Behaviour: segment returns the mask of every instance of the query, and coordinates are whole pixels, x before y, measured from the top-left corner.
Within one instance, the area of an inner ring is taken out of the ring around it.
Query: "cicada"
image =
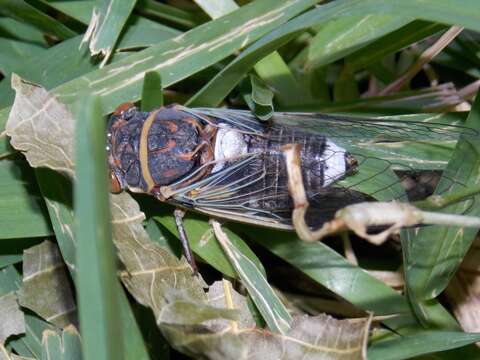
[[[435,122],[433,116],[422,121],[382,119],[366,119],[314,113],[275,113],[270,121],[261,121],[248,111],[227,109],[199,108],[192,109],[178,105],[167,106],[150,112],[143,112],[130,104],[123,104],[113,114],[108,125],[108,160],[111,172],[111,186],[113,193],[125,190],[150,194],[179,208],[190,209],[215,217],[291,231],[293,203],[289,192],[287,173],[282,149],[285,144],[297,144],[301,146],[300,161],[303,183],[310,205],[307,215],[307,224],[314,229],[330,219],[337,210],[347,205],[370,200],[405,200],[417,196],[408,190],[408,183],[421,172],[433,175],[444,170],[448,159],[437,155],[433,158],[430,150],[433,143],[449,152],[460,134],[478,136],[474,130],[457,125]],[[460,186],[452,175],[450,186]]]

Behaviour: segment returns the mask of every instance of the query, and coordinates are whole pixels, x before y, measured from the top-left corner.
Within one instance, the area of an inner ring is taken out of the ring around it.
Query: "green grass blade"
[[[230,238],[237,236],[232,232],[225,233],[219,223],[212,223],[216,237],[242,281],[243,284],[247,289],[252,299],[268,326],[272,331],[284,334],[289,330],[292,318],[283,304],[270,286],[265,276],[255,264],[236,247]]]
[[[434,352],[443,351],[460,347],[476,342],[480,340],[480,334],[476,333],[450,332],[438,331],[426,331],[421,333],[409,336],[401,336],[390,340],[375,342],[368,348],[368,360],[398,360],[409,359],[418,356]]]
[[[216,241],[215,236],[211,227],[206,220],[189,214],[184,219],[184,223],[190,245],[195,254],[226,276],[237,279],[238,275],[219,243]],[[266,273],[261,262],[255,254],[243,240],[238,235],[230,238],[236,249],[249,259],[265,275]],[[177,228],[171,214],[160,215],[157,213],[153,218],[167,229],[170,233],[176,237],[178,236]]]
[[[105,124],[101,115],[101,110],[98,99],[92,98],[83,99],[77,120],[76,169],[75,202],[77,250],[78,280],[78,297],[80,320],[84,354],[86,359],[120,359],[123,355],[122,344],[118,342],[122,332],[121,322],[118,316],[119,308],[118,300],[115,295],[117,285],[116,270],[110,224],[105,146]]]
[[[255,75],[251,74],[250,77],[251,88],[251,92],[244,95],[245,100],[250,109],[255,115],[258,118],[265,121],[271,118],[274,112],[273,99],[274,94],[266,85],[262,80]]]
[[[89,41],[89,46],[92,57],[93,56],[101,53],[104,57],[102,64],[105,64],[109,59],[117,42],[121,32],[125,25],[131,12],[135,6],[136,0],[98,0],[93,10],[88,30],[85,35],[84,41]]]
[[[234,11],[238,9],[238,5],[236,4],[234,0],[194,0],[196,4],[200,6],[211,18],[215,19]]]
[[[412,231],[403,231],[403,241],[407,285],[413,305],[419,301],[432,299],[439,295],[445,288],[468,250],[477,233],[478,229],[467,229],[456,227],[437,226],[432,228],[421,228],[416,234]],[[435,193],[444,194],[453,193],[466,187],[474,187],[480,180],[480,144],[478,139],[463,137],[457,144],[451,159],[444,172]],[[470,200],[454,204],[440,211],[461,214],[463,213],[474,216],[480,216],[480,207],[475,203],[479,201],[479,196],[476,196],[473,205]],[[478,96],[465,125],[475,129],[480,129],[480,97]],[[423,312],[420,306],[417,310],[421,317]],[[451,177],[452,173],[455,177],[455,183],[452,184]]]
[[[264,0],[251,3],[241,8],[234,13],[217,20],[212,21],[180,36],[134,54],[116,63],[90,73],[80,78],[64,84],[53,90],[60,100],[67,103],[71,103],[81,94],[86,92],[100,96],[104,112],[111,112],[120,102],[139,100],[144,73],[148,71],[155,71],[161,74],[164,88],[185,78],[219,61],[283,23],[312,4],[314,0],[303,0],[296,2],[281,3],[271,0]]]
[[[167,4],[151,0],[139,0],[135,9],[142,14],[150,16],[166,22],[186,28],[191,28],[197,26],[206,21],[208,21],[208,17],[203,13],[195,11],[189,11]]]
[[[45,32],[56,36],[62,39],[66,39],[75,36],[76,33],[58,21],[40,11],[23,0],[0,0],[0,14],[10,17],[20,22],[27,23]]]
[[[36,185],[34,173],[27,165],[25,161],[20,160],[16,161],[2,160],[0,163],[0,193],[0,239],[22,238],[48,236],[53,233],[44,202],[40,195]]]
[[[42,32],[34,27],[28,24],[11,19],[13,18],[2,17],[0,20],[0,32],[2,35],[2,37],[13,39],[43,46],[47,45],[47,42]]]
[[[346,58],[346,63],[348,67],[355,71],[372,65],[381,60],[386,56],[395,52],[401,49],[424,39],[447,28],[445,25],[418,20],[412,22],[393,32],[384,36],[370,44],[362,48]]]
[[[259,61],[254,65],[256,73],[275,90],[276,95],[279,102],[287,104],[297,101],[306,95],[304,89],[300,87],[290,69],[278,52],[274,52]],[[214,1],[196,0],[197,4],[210,16],[214,19],[236,10],[239,6],[232,0],[220,0]]]
[[[20,41],[2,38],[0,38],[0,47],[2,50],[0,53],[0,72],[5,76],[13,72],[17,71],[19,63],[19,59],[23,59],[31,57],[36,57],[42,54],[45,50],[45,48],[41,46]]]
[[[402,17],[395,15],[379,15],[365,14],[365,15],[342,17],[333,20],[329,22],[322,27],[311,41],[308,51],[307,61],[305,65],[309,69],[323,66],[344,57],[359,48],[363,47],[374,40],[399,28],[408,23],[411,19],[407,17]]]
[[[155,71],[161,74],[164,88],[221,60],[240,48],[249,44],[310,6],[315,1],[311,0],[304,0],[292,3],[280,4],[274,0],[262,0],[247,5],[235,12],[234,16],[228,15],[224,18],[206,24],[174,39],[165,41],[146,50],[134,54],[120,61],[60,85],[54,91],[58,98],[65,103],[74,103],[80,94],[85,93],[101,95],[103,113],[108,113],[114,110],[119,103],[138,100],[140,96],[144,73],[150,71]],[[0,129],[4,128],[10,108],[0,109]],[[9,151],[6,137],[0,131],[0,154]],[[249,21],[256,26],[247,26]],[[262,22],[263,18],[270,19]],[[226,26],[225,20],[229,21]]]
[[[141,111],[151,111],[158,108],[163,106],[163,90],[162,85],[161,78],[159,74],[154,72],[148,72],[145,74],[144,81],[142,90],[141,105]]]

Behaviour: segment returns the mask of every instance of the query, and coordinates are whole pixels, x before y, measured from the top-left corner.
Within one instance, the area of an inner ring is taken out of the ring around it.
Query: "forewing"
[[[346,117],[306,113],[275,113],[271,123],[260,122],[248,111],[221,109],[184,109],[189,113],[205,121],[214,123],[218,126],[228,126],[249,134],[264,136],[269,126],[281,126],[328,138],[349,152],[358,162],[355,173],[351,173],[314,193],[309,194],[312,212],[318,221],[309,223],[318,225],[332,217],[337,209],[352,203],[373,199],[381,201],[419,199],[432,192],[441,173],[448,161],[451,151],[460,135],[478,138],[478,133],[472,129],[463,127],[459,121],[446,121],[437,115],[421,118],[409,117],[398,120],[390,118],[370,119]],[[258,168],[247,160],[242,163],[236,162],[236,167],[226,167],[222,173],[191,185],[177,194],[177,201],[188,202],[199,210],[238,220],[238,216],[269,226],[273,223],[288,225],[290,221],[291,202],[285,185],[271,192],[272,184],[267,181],[263,187],[255,187],[255,192],[243,185],[252,181],[260,181],[265,178],[265,173],[260,173]],[[275,212],[264,206],[265,200],[275,197],[279,205]],[[285,171],[277,167],[263,169],[267,172],[282,172],[277,176],[285,178]],[[458,184],[454,174],[445,174],[452,184]],[[240,198],[246,200],[239,203]]]

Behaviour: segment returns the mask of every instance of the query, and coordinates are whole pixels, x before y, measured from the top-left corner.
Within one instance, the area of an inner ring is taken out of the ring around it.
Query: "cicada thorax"
[[[210,161],[214,154],[210,142],[214,136],[210,128],[206,129],[205,124],[172,106],[158,109],[149,113],[139,111],[135,108],[126,108],[119,112],[115,112],[109,124],[109,142],[110,154],[109,158],[110,166],[126,187],[133,191],[151,193],[159,196],[158,189],[164,185],[168,185],[181,179],[206,162]],[[205,171],[199,175],[203,176],[210,167],[205,167]]]

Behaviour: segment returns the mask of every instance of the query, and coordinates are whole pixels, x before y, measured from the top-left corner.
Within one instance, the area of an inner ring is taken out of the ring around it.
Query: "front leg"
[[[180,209],[175,209],[174,214],[176,224],[179,236],[182,246],[184,254],[188,262],[194,271],[194,275],[198,275],[198,269],[191,249],[189,243],[187,235],[184,226],[183,222],[183,218],[186,212]]]

